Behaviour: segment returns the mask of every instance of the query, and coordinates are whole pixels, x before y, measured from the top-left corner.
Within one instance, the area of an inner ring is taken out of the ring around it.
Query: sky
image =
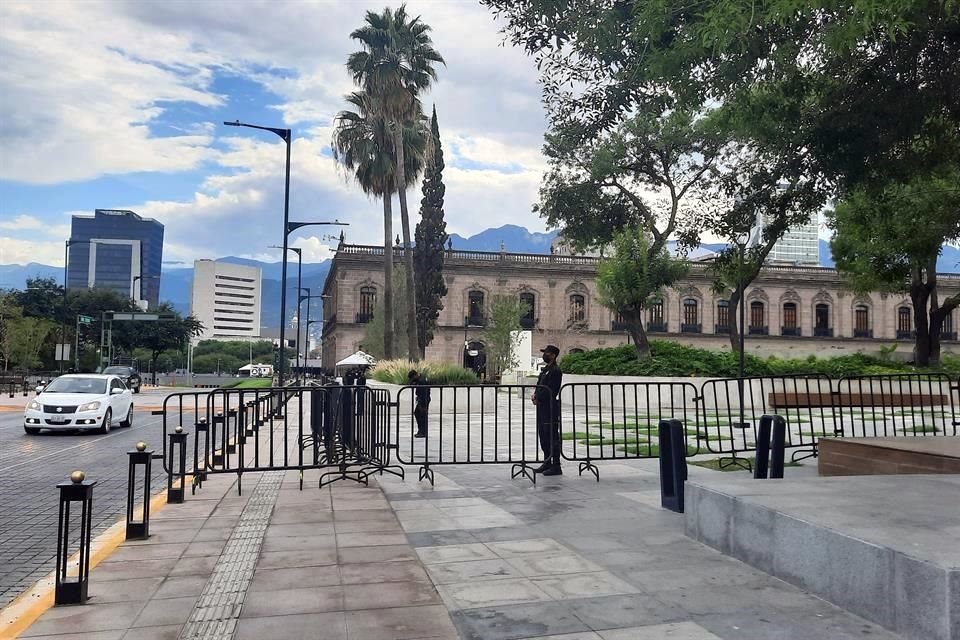
[[[290,220],[338,220],[350,224],[344,230],[349,243],[382,243],[382,204],[366,197],[332,159],[329,146],[334,116],[346,106],[342,96],[354,89],[344,61],[359,46],[348,37],[370,9],[381,11],[385,2],[281,0],[4,1],[0,7],[0,264],[42,263],[61,267],[72,214],[91,214],[95,208],[130,209],[165,224],[164,262],[191,264],[194,259],[234,255],[270,261],[280,260],[279,251],[268,246],[282,242],[284,149],[282,140],[269,132],[223,126],[224,120],[293,129]],[[472,0],[413,0],[407,10],[431,25],[434,44],[448,63],[423,103],[436,106],[445,158],[447,231],[467,236],[508,222],[542,232],[544,224],[532,211],[546,162],[540,151],[546,124],[534,62],[504,42],[491,12]],[[304,263],[328,259],[338,228],[313,227],[291,234],[291,245],[303,248]],[[421,195],[419,183],[407,191],[414,223]],[[396,204],[394,230],[400,231]]]

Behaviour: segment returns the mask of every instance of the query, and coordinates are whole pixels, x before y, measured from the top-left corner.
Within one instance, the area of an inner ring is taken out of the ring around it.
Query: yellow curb
[[[44,613],[54,605],[55,572],[52,572],[0,611],[0,640],[12,640],[25,631]],[[114,524],[91,542],[90,557],[90,566],[91,570],[112,554],[125,538],[126,519]],[[152,497],[150,503],[151,514],[166,504],[167,494],[165,489]],[[79,553],[75,553],[68,561],[68,566],[79,563]],[[143,513],[141,508],[135,517]]]

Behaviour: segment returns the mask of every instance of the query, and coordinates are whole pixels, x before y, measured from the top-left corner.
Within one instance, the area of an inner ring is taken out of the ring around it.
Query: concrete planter
[[[431,387],[431,394],[430,413],[438,412],[446,415],[472,413],[495,413],[497,404],[497,387],[490,385],[475,385],[471,386],[454,387],[440,386]],[[399,402],[399,406],[396,410],[401,415],[412,415],[414,403],[414,389],[403,386],[389,383],[385,383],[370,379],[367,383],[371,388],[386,389],[390,394],[391,402]]]

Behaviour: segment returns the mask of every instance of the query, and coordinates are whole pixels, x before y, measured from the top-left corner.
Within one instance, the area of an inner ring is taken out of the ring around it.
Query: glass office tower
[[[159,302],[164,226],[157,221],[142,217],[132,211],[97,209],[93,216],[76,215],[72,217],[70,245],[68,251],[67,288],[108,288],[135,300],[145,300],[150,307],[155,307]]]

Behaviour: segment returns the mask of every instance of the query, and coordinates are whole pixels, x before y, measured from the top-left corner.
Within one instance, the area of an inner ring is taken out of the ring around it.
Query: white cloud
[[[0,235],[0,264],[20,264],[37,263],[54,266],[62,267],[64,263],[63,257],[64,245],[62,241],[34,241]]]

